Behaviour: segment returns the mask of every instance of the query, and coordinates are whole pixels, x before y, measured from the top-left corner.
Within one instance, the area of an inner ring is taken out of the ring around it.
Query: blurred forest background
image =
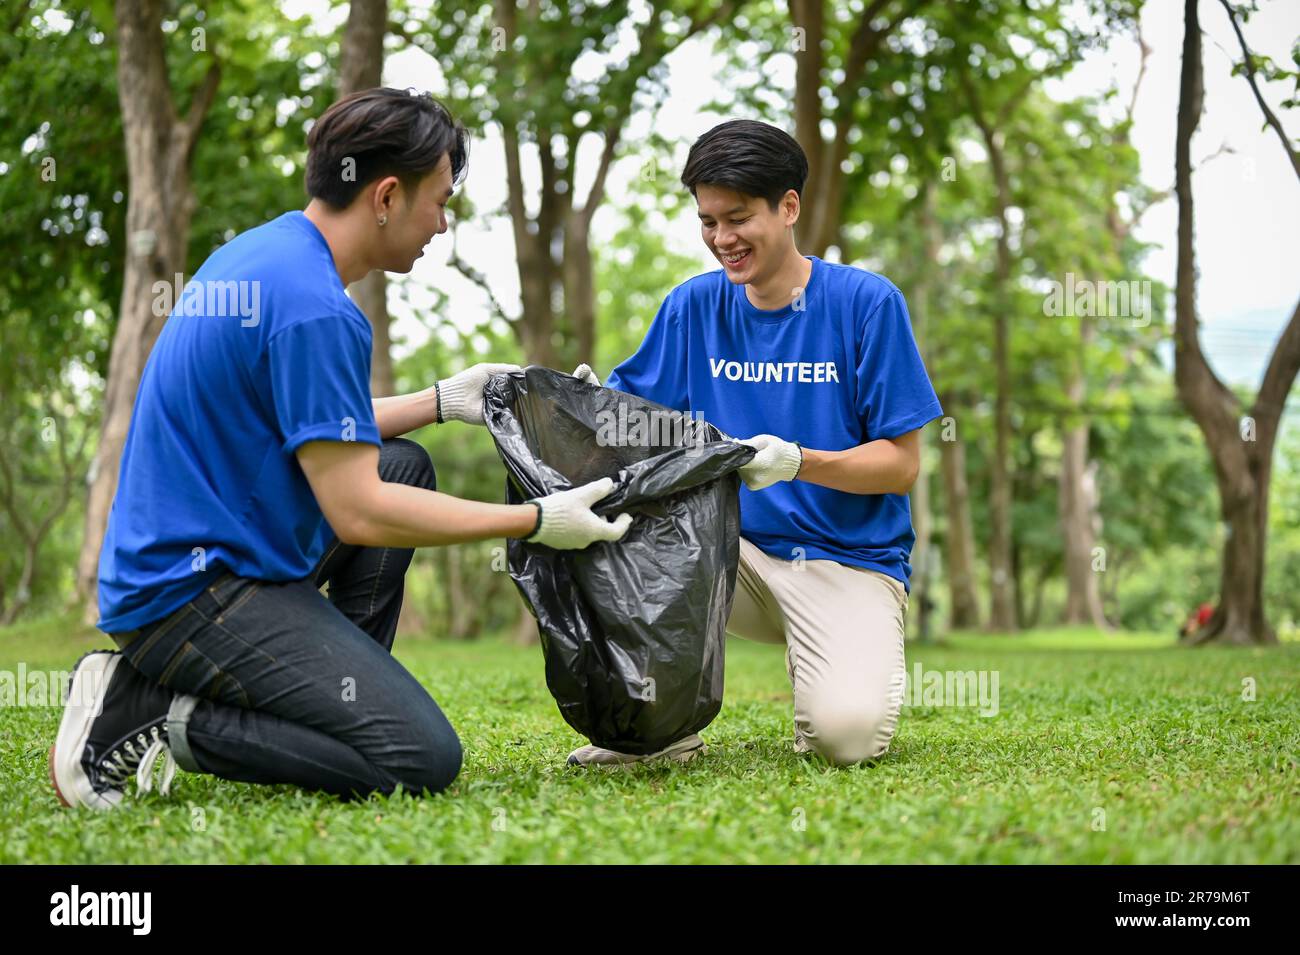
[[[0,12],[0,506],[0,624],[43,613],[92,614],[96,562],[139,375],[162,321],[151,313],[152,283],[192,274],[217,245],[287,210],[304,207],[305,129],[340,93],[392,82],[384,62],[417,54],[438,64],[424,85],[472,129],[469,182],[454,204],[453,230],[429,248],[458,284],[376,274],[350,289],[375,326],[374,394],[414,391],[480,360],[535,362],[567,371],[587,359],[602,377],[635,349],[666,292],[711,265],[670,241],[670,225],[695,212],[677,177],[689,141],[721,118],[749,116],[782,125],[804,145],[812,167],[796,237],[800,251],[881,271],[902,289],[946,417],[926,427],[923,472],[911,498],[917,530],[909,637],[936,637],[951,629],[1014,630],[1063,624],[1173,633],[1201,603],[1214,605],[1214,618],[1184,641],[1255,644],[1300,638],[1300,432],[1292,389],[1300,362],[1300,319],[1291,309],[1263,343],[1253,381],[1225,380],[1202,334],[1193,281],[1215,271],[1216,261],[1196,257],[1192,174],[1233,159],[1230,146],[1194,139],[1207,84],[1241,84],[1277,157],[1296,173],[1281,209],[1300,193],[1295,114],[1300,48],[1292,31],[1288,61],[1252,51],[1254,3],[1206,0],[1169,3],[1182,47],[1159,51],[1178,78],[1177,114],[1166,117],[1172,161],[1159,188],[1144,184],[1131,134],[1140,85],[1150,77],[1140,0],[763,0],[606,2],[356,0],[309,10],[249,2],[3,0]],[[498,541],[418,552],[401,629],[456,640],[530,631]],[[485,430],[451,425],[415,434],[432,452],[441,491],[499,501],[505,476]],[[1050,91],[1091,52],[1120,43],[1141,51],[1138,75],[1097,95],[1065,98]],[[1172,283],[1152,276],[1138,224],[1156,208],[1176,209],[1177,228],[1160,240],[1178,259]],[[688,137],[665,133],[670,81],[705,87],[713,103]],[[716,70],[674,81],[671,66],[687,47],[708,49]],[[1213,61],[1201,55],[1211,20],[1218,45]],[[485,174],[497,199],[471,202]],[[1124,302],[1105,292],[1150,290]]]

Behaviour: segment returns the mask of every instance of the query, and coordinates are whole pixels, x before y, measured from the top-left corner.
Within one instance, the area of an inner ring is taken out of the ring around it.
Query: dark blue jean
[[[335,538],[311,576],[294,582],[270,582],[225,574],[179,610],[140,629],[122,651],[133,668],[169,690],[196,698],[187,723],[168,727],[172,752],[182,769],[253,783],[286,783],[347,797],[404,790],[437,792],[447,787],[459,772],[463,753],[456,733],[430,694],[391,654],[412,549],[345,545]],[[403,438],[384,441],[378,464],[381,480],[435,489],[434,468],[422,446]],[[328,583],[328,600],[318,589]]]

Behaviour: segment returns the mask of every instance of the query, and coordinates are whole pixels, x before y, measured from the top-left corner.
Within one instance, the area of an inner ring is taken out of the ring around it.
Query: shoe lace
[[[152,790],[154,773],[159,757],[165,754],[162,776],[158,789],[159,795],[167,795],[173,778],[177,770],[177,765],[168,745],[161,735],[159,724],[149,728],[149,734],[140,732],[107,754],[101,762],[100,768],[104,779],[117,788],[124,788],[131,774],[135,774],[138,791],[144,793]]]

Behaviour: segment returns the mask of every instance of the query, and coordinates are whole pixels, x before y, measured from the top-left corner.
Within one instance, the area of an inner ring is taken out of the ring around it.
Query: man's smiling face
[[[454,192],[450,161],[445,154],[438,166],[430,173],[421,178],[417,188],[410,194],[405,193],[399,183],[384,234],[387,245],[385,252],[388,264],[383,266],[386,270],[401,273],[408,273],[433,237],[445,233],[448,227],[446,206]]]
[[[700,184],[695,188],[702,240],[722,265],[729,280],[736,284],[760,284],[779,269],[789,251],[790,239],[788,229],[798,217],[799,195],[790,189],[773,210],[764,198],[744,194],[723,186]]]

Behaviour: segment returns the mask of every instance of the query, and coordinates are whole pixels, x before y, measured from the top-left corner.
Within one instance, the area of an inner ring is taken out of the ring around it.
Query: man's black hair
[[[702,184],[728,188],[745,195],[763,197],[774,211],[787,190],[793,189],[800,197],[808,174],[808,162],[804,151],[793,137],[775,126],[752,120],[732,120],[714,127],[698,138],[691,148],[681,178],[683,184],[696,196],[696,186]]]
[[[450,160],[453,184],[460,182],[468,167],[468,136],[463,126],[454,120],[445,106],[428,94],[382,87],[357,92],[341,99],[328,108],[312,127],[307,137],[308,153],[305,181],[308,194],[340,210],[349,206],[363,187],[385,176],[396,175],[411,194],[421,179],[439,165],[445,153]]]

